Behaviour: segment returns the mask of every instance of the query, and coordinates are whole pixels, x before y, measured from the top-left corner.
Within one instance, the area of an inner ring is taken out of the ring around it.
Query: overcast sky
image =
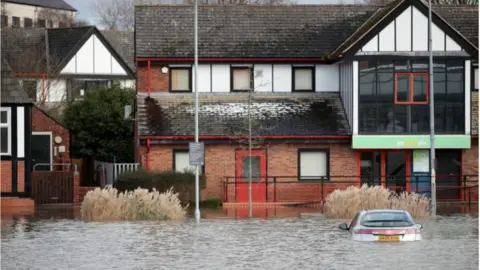
[[[97,23],[95,16],[91,9],[91,3],[94,1],[103,1],[101,0],[64,0],[67,2],[76,9],[77,9],[79,14],[78,13],[79,18],[89,21],[89,23],[93,24]],[[338,0],[297,0],[297,3],[302,4],[329,4],[338,3]],[[345,0],[341,2],[347,3],[352,2],[355,0]]]

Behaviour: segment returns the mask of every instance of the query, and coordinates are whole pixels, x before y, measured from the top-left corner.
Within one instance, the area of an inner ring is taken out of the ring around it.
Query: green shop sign
[[[355,149],[430,149],[430,135],[354,135],[352,139],[352,148]],[[470,135],[435,135],[435,148],[446,149],[469,149],[471,146],[471,139]]]

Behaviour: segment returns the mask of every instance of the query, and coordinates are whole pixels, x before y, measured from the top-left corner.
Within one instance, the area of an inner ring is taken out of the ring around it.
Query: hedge
[[[139,187],[147,189],[151,191],[154,188],[162,193],[173,187],[175,192],[179,192],[179,199],[184,203],[191,203],[195,201],[195,174],[190,172],[177,172],[173,171],[155,172],[149,172],[142,170],[138,170],[138,171],[126,173],[119,176],[115,184],[115,188],[117,188],[119,192],[134,190]],[[201,175],[199,184],[201,190],[205,188],[205,177]]]

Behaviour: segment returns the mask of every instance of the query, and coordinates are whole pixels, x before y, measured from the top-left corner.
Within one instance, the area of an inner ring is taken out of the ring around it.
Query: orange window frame
[[[429,104],[429,74],[426,72],[396,72],[394,78],[394,86],[395,104],[412,105],[424,105]],[[414,98],[414,80],[415,76],[421,76],[426,77],[426,100],[424,101],[415,101]],[[405,77],[408,76],[409,78],[409,97],[408,101],[399,101],[398,98],[398,77]]]

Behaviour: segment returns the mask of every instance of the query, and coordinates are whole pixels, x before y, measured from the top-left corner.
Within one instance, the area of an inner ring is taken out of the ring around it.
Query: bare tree
[[[49,23],[45,26],[49,28],[55,27],[56,24],[59,27],[73,27],[86,26],[91,24],[87,20],[81,19],[76,18],[75,13],[72,12],[53,9],[48,9],[44,8],[39,10],[38,15],[38,19],[43,19]]]
[[[8,35],[2,42],[2,49],[7,58],[12,60],[10,64],[24,90],[36,105],[47,111],[53,116],[60,116],[66,104],[67,94],[65,90],[65,86],[62,79],[59,78],[60,72],[59,68],[60,60],[56,55],[52,54],[47,55],[44,48],[44,44],[33,37],[43,30],[33,29],[27,31],[33,31],[26,37],[23,29],[12,29],[8,30]],[[21,43],[23,46],[16,46]],[[2,39],[4,38],[2,33]]]
[[[94,13],[97,17],[98,22],[106,28],[114,30],[127,29],[134,29],[134,9],[136,5],[168,4],[193,4],[195,0],[103,0],[101,1],[93,1],[92,6]],[[254,4],[261,5],[294,4],[296,0],[198,0],[201,5],[231,5]]]

